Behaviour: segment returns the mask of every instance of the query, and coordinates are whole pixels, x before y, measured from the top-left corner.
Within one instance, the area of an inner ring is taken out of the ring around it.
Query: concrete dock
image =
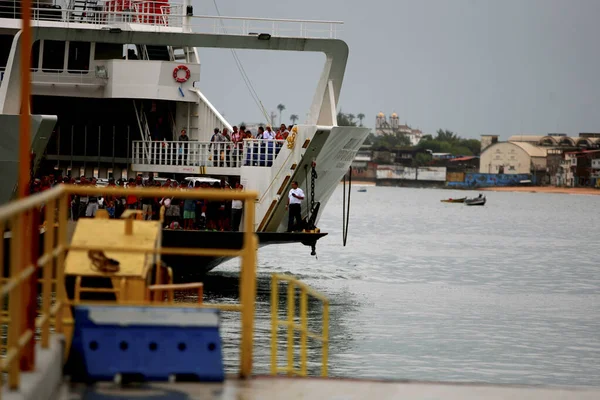
[[[393,382],[383,381],[347,379],[297,378],[259,376],[248,380],[228,379],[223,383],[181,383],[147,384],[135,387],[122,388],[112,383],[99,384],[94,387],[76,386],[64,386],[60,399],[65,400],[137,399],[152,400],[166,399],[179,400],[195,399],[214,400],[277,400],[308,399],[312,400],[399,399],[405,398],[435,400],[433,399],[458,400],[480,399],[493,400],[501,399],[556,400],[568,399],[595,400],[600,399],[600,388],[558,388],[523,386],[508,386],[477,384],[439,383],[408,381]]]

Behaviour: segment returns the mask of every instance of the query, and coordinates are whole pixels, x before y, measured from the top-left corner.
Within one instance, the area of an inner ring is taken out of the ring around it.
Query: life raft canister
[[[179,83],[183,83],[187,81],[190,77],[191,75],[190,71],[188,67],[184,65],[178,65],[173,71],[173,78]],[[183,71],[185,72],[185,76],[184,77],[180,77],[179,75],[179,71]]]

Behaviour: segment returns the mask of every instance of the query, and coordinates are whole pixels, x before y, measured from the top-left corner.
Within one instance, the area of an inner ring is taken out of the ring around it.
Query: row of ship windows
[[[31,67],[33,71],[37,71],[41,69],[44,72],[59,73],[65,71],[72,73],[88,73],[92,59],[92,51],[94,54],[94,59],[98,60],[111,59],[118,59],[122,58],[123,50],[123,45],[102,43],[53,41],[51,40],[38,40],[33,43],[32,48]],[[8,35],[0,35],[0,69],[3,69],[7,64],[13,37]]]

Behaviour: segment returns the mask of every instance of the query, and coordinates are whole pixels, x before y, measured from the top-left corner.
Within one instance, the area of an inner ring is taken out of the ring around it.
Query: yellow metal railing
[[[5,301],[8,296],[8,311],[2,313],[0,322],[9,325],[5,356],[0,362],[3,371],[8,373],[9,389],[18,389],[21,371],[32,370],[35,360],[35,331],[39,328],[39,338],[42,348],[49,347],[52,322],[56,333],[66,335],[68,344],[72,322],[68,305],[81,304],[81,301],[67,299],[64,271],[66,254],[70,250],[99,250],[116,253],[125,252],[140,252],[141,250],[116,247],[69,246],[67,233],[69,197],[73,195],[96,196],[108,195],[113,196],[162,197],[175,196],[179,199],[244,200],[244,220],[243,247],[238,250],[181,248],[161,248],[142,251],[148,254],[160,254],[229,256],[241,258],[240,284],[240,302],[236,304],[202,304],[186,305],[169,303],[158,303],[150,297],[142,305],[206,307],[241,312],[240,376],[246,378],[252,374],[254,320],[256,285],[256,251],[259,243],[254,230],[256,192],[227,191],[215,189],[197,190],[100,188],[65,185],[60,185],[49,190],[0,207],[0,231],[3,237],[0,243],[0,271],[4,272],[4,232],[10,229],[10,272],[8,277],[0,280],[0,310],[5,311]],[[202,294],[202,285],[190,286],[165,285],[150,287],[149,292],[166,293],[171,301],[173,290],[195,290]],[[45,227],[44,248],[39,251],[42,255],[37,258],[36,245],[40,232],[39,210],[45,206]],[[41,308],[37,309],[38,283],[41,283]],[[117,305],[113,302],[98,302],[94,304]],[[38,268],[42,268],[42,278],[38,277]],[[137,304],[128,301],[128,305]],[[53,301],[53,291],[56,295]]]
[[[328,373],[329,327],[329,301],[325,296],[315,291],[304,283],[289,275],[273,274],[271,284],[271,374],[276,375],[281,372],[285,372],[290,376],[307,376],[308,337],[321,343],[322,352],[321,369],[321,376],[326,377]],[[322,313],[322,325],[321,334],[311,332],[308,328],[308,299],[309,295],[321,301],[323,306]],[[279,367],[277,362],[278,344],[278,330],[281,325],[287,327],[287,367]],[[287,316],[286,320],[280,320],[278,307],[279,297],[279,282],[287,282]],[[300,369],[295,368],[295,332],[300,332]],[[296,323],[296,301],[297,288],[299,292],[299,323]]]

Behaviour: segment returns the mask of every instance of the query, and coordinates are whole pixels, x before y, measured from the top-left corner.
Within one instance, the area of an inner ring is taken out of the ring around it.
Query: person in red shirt
[[[136,196],[132,195],[128,195],[126,199],[127,208],[130,209],[136,210],[138,207],[138,199]],[[136,184],[134,180],[130,179],[128,186],[130,188],[135,188]]]

